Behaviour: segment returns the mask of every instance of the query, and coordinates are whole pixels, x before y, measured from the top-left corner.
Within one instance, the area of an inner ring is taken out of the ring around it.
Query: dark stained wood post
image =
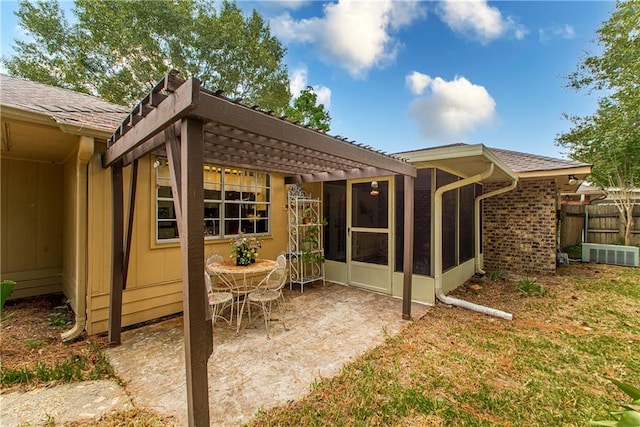
[[[188,408],[189,426],[209,426],[208,374],[207,369],[208,359],[213,350],[212,323],[206,319],[208,304],[204,280],[204,203],[203,164],[204,138],[203,123],[196,119],[188,118],[182,120],[181,131],[180,157],[181,165],[181,202],[182,224],[180,228],[180,238],[182,250],[183,270],[184,343],[185,347],[186,377]]]
[[[406,321],[411,319],[412,284],[413,264],[414,214],[414,191],[415,179],[408,175],[404,175],[404,240],[403,275],[403,287],[402,316]]]
[[[111,286],[109,310],[109,328],[108,333],[109,343],[115,345],[121,343],[121,336],[122,300],[124,284],[124,228],[123,193],[123,169],[122,162],[118,162],[113,164],[111,168],[112,184],[112,263]]]
[[[126,289],[127,283],[129,262],[130,260],[131,247],[135,209],[136,194],[138,170],[138,159],[135,159],[132,164],[129,200],[129,205],[126,232],[124,243],[123,278],[123,289]]]

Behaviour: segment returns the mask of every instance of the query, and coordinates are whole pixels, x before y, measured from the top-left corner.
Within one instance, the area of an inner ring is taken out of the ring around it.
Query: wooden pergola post
[[[123,169],[122,162],[118,162],[113,164],[111,168],[112,186],[112,261],[111,287],[109,309],[109,324],[108,335],[109,343],[113,345],[121,343],[121,333],[122,301],[124,285],[124,222],[123,199]]]
[[[411,320],[412,285],[413,263],[413,258],[414,218],[414,194],[415,178],[405,174],[404,179],[404,240],[403,275],[403,287],[402,310],[402,318],[406,320]]]
[[[208,305],[204,280],[204,231],[203,222],[204,202],[203,169],[204,135],[203,124],[199,119],[188,118],[182,120],[181,129],[180,160],[181,191],[179,195],[181,218],[180,237],[183,265],[183,293],[184,337],[189,426],[209,426],[208,372],[207,367],[208,360],[213,350],[212,323],[206,319]]]

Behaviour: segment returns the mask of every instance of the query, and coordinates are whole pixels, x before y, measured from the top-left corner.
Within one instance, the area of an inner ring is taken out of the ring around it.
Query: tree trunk
[[[625,222],[624,244],[628,246],[631,245],[631,234],[633,227],[634,223],[633,212],[633,204],[626,207],[625,211],[626,215]]]

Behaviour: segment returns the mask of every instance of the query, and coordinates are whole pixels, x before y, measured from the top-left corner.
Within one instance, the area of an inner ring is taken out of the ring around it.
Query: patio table
[[[239,310],[237,310],[237,333],[239,332],[245,304],[245,297],[251,292],[258,288],[268,273],[275,269],[278,265],[275,260],[263,259],[256,259],[255,263],[251,263],[246,266],[237,266],[234,259],[221,262],[214,262],[207,264],[206,269],[209,274],[215,277],[227,286],[231,291],[236,301]],[[240,301],[242,298],[242,306],[240,309]]]

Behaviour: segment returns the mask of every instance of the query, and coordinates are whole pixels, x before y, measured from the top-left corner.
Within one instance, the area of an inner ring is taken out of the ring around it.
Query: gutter
[[[517,186],[518,182],[517,178],[514,178],[509,186],[478,196],[475,200],[474,212],[475,234],[475,272],[481,274],[487,274],[480,265],[480,261],[479,256],[481,252],[480,243],[480,201],[490,197],[511,191]]]
[[[490,163],[485,171],[459,181],[445,185],[437,189],[435,193],[434,200],[435,209],[434,210],[434,229],[435,235],[434,250],[435,254],[434,259],[434,272],[435,290],[436,298],[443,303],[463,308],[512,321],[512,314],[488,307],[444,295],[442,288],[442,205],[443,193],[477,182],[490,177],[494,170],[494,163]]]
[[[75,297],[76,301],[75,314],[75,324],[71,329],[62,333],[61,336],[62,341],[70,341],[82,334],[86,327],[87,289],[87,233],[88,211],[87,205],[88,187],[88,164],[94,152],[94,138],[85,136],[79,137],[79,146],[77,155],[76,164],[75,224],[75,258],[76,262],[75,269]]]

